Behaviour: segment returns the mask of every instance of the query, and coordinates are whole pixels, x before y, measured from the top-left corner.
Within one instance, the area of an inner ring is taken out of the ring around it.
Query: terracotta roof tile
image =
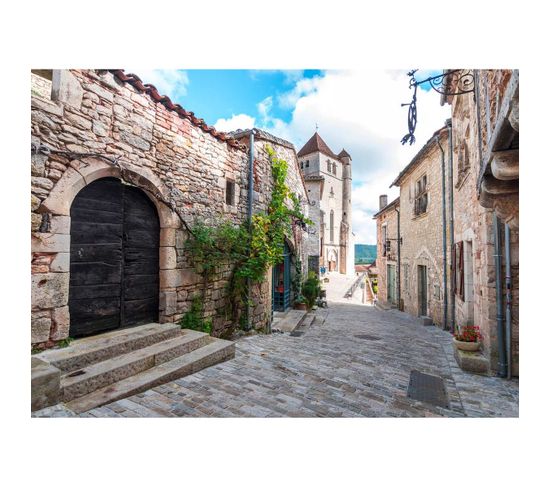
[[[119,80],[132,86],[141,92],[149,95],[156,103],[160,103],[165,106],[167,110],[176,112],[179,117],[189,120],[192,124],[206,132],[210,133],[214,137],[219,140],[226,143],[230,146],[239,150],[246,151],[246,147],[235,139],[223,132],[219,132],[212,126],[208,126],[204,120],[197,118],[193,112],[186,110],[178,104],[174,104],[168,96],[159,94],[155,86],[151,84],[143,84],[142,80],[136,75],[132,73],[126,73],[121,69],[111,69],[110,72]]]
[[[336,159],[338,158],[319,135],[316,131],[315,134],[311,137],[297,154],[298,157],[304,156],[308,154],[316,152],[320,152]]]

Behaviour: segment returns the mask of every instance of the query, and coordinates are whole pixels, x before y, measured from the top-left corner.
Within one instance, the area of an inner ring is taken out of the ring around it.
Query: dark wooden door
[[[159,257],[159,221],[155,207],[145,194],[139,189],[122,184],[119,179],[107,178],[92,182],[77,195],[71,207],[71,251],[69,305],[71,318],[70,337],[76,337],[94,334],[109,330],[158,321]]]
[[[419,315],[424,316],[428,315],[427,314],[427,267],[423,265],[418,265],[418,289],[419,311]]]

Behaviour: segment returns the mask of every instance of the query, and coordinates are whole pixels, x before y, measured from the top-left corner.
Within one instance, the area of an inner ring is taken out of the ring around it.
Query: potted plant
[[[300,295],[295,299],[294,304],[294,309],[301,310],[307,310],[307,305],[305,297],[302,295]]]
[[[479,330],[479,327],[470,325],[460,327],[458,331],[454,334],[453,341],[456,347],[461,350],[473,352],[479,349],[481,344],[482,336]]]
[[[305,300],[308,309],[311,309],[316,302],[320,295],[321,291],[321,285],[318,277],[314,272],[310,272],[307,279],[303,285],[302,290]]]

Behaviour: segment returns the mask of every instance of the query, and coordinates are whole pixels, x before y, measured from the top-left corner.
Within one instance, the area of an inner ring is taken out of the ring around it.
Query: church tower
[[[318,218],[312,218],[317,228],[319,264],[330,272],[338,272],[344,274],[354,274],[354,249],[351,219],[351,156],[344,150],[337,156],[316,131],[297,154],[311,206],[315,207],[315,211],[310,212],[310,216],[318,214]]]
[[[351,183],[352,179],[351,168],[351,156],[344,149],[338,154],[338,158],[342,161],[342,217],[340,229],[340,242],[342,251],[340,257],[340,267],[341,273],[347,274],[351,274],[355,272],[354,253],[354,245],[351,227],[352,218],[351,213]]]

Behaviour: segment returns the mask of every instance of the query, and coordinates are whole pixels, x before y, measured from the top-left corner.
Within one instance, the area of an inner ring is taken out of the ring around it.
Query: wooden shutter
[[[457,272],[456,271],[456,251],[457,245],[458,244],[454,243],[451,250],[451,284],[452,282],[451,289],[451,293],[456,293]]]

